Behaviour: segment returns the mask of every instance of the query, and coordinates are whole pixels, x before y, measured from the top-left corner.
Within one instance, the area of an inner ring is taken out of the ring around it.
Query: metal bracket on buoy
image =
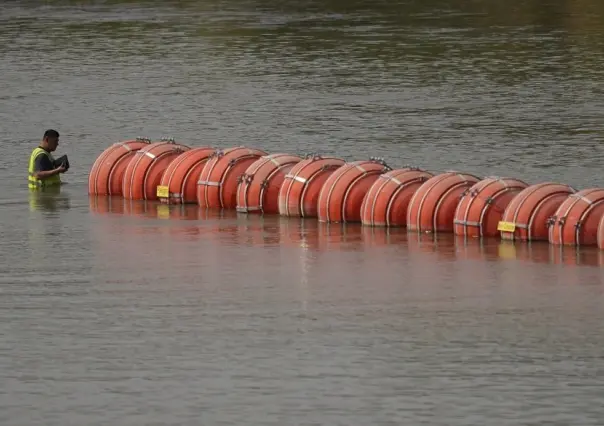
[[[267,188],[269,185],[269,180],[266,179],[260,184],[261,188]]]
[[[172,137],[161,136],[160,141],[168,143],[175,143],[175,139]]]
[[[135,140],[139,142],[148,143],[152,142],[151,141],[149,138],[142,136],[137,136]]]
[[[559,218],[558,222],[561,226],[562,225],[565,223],[566,219],[566,217],[562,217],[560,218]]]
[[[546,221],[546,225],[548,228],[554,225],[555,225],[557,217],[555,216],[549,216]]]
[[[219,158],[223,156],[224,156],[224,151],[220,149],[216,149],[213,154],[212,152],[211,158]]]
[[[304,156],[305,159],[312,159],[313,161],[317,161],[323,158],[321,156],[318,152],[309,152],[311,153],[306,153]]]
[[[380,157],[374,157],[372,156],[368,159],[370,159],[370,161],[380,164],[385,167],[384,168],[383,171],[386,172],[392,170],[392,168],[385,162],[384,158]]]
[[[578,229],[581,228],[582,224],[580,220],[579,220],[575,223],[574,227]]]

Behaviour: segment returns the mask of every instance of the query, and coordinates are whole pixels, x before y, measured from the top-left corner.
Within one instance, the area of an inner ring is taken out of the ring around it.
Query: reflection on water
[[[28,199],[30,212],[58,212],[62,210],[68,210],[71,206],[69,193],[59,186],[55,188],[49,188],[42,190],[29,190]]]
[[[478,260],[486,262],[525,261],[543,264],[586,266],[604,266],[604,252],[595,247],[579,247],[557,246],[542,241],[538,242],[505,241],[497,238],[468,238],[451,234],[438,234],[409,232],[404,228],[369,227],[357,223],[339,224],[319,222],[316,218],[303,218],[239,213],[233,210],[206,209],[194,204],[168,205],[153,201],[125,200],[120,197],[105,197],[89,196],[90,208],[93,213],[101,215],[110,214],[155,220],[151,223],[136,221],[121,221],[119,234],[126,238],[140,234],[166,234],[178,239],[193,241],[198,238],[218,244],[265,248],[280,246],[301,248],[314,251],[366,252],[390,246],[405,251],[410,255],[414,253],[429,255],[436,261]]]

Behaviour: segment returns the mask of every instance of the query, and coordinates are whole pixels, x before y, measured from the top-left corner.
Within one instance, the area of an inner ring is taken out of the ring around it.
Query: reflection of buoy
[[[113,213],[120,214],[124,214],[124,198],[120,196],[98,196],[93,194],[89,194],[89,206],[91,211],[95,213],[104,214]]]
[[[433,176],[431,173],[425,171],[412,168],[404,168],[390,171],[380,175],[369,189],[361,207],[361,222],[367,226],[406,226],[408,204],[416,190],[427,180]]]
[[[156,214],[158,219],[181,220],[199,220],[201,217],[201,208],[196,204],[185,204],[181,203],[177,205],[170,205],[166,203],[155,204]]]
[[[163,141],[151,144],[137,151],[129,163],[124,174],[122,190],[124,198],[134,200],[157,200],[156,189],[160,182],[163,174],[170,163],[174,159],[183,152],[191,149],[184,145],[174,143],[173,141]]]
[[[197,147],[184,152],[175,158],[170,163],[163,174],[157,190],[157,196],[162,203],[173,204],[186,204],[197,203],[197,184],[201,171],[211,155],[215,152],[215,148],[205,147]]]
[[[596,188],[591,188],[579,191],[569,195],[560,205],[548,222],[549,230],[549,243],[556,245],[571,245],[582,246],[597,245],[598,226],[601,218],[604,213],[604,189]]]
[[[294,155],[277,153],[261,157],[249,166],[240,178],[237,191],[237,205],[236,209],[240,212],[251,213],[257,212],[267,214],[276,214],[279,212],[278,203],[279,192],[284,181],[284,177],[291,169],[294,165],[302,160],[300,157]]]
[[[149,145],[151,140],[144,138],[138,138],[134,140],[130,140],[114,143],[100,154],[92,165],[88,180],[88,193],[92,195],[122,195],[122,185],[124,174],[129,162],[137,151]]]
[[[452,232],[454,227],[453,221],[458,202],[462,193],[480,180],[477,176],[467,173],[451,171],[434,176],[423,183],[415,192],[409,203],[407,217],[407,229],[411,231],[428,232]]]
[[[571,187],[564,184],[546,182],[532,185],[519,192],[510,202],[506,208],[498,227],[502,239],[507,240],[534,241],[548,241],[548,219],[553,216],[558,208],[567,197],[576,191]]]
[[[487,177],[472,186],[462,193],[461,199],[457,206],[454,219],[454,231],[455,235],[471,237],[492,237],[499,236],[498,225],[508,204],[517,194],[529,185],[518,179],[503,177]]]
[[[361,206],[364,198],[372,184],[377,180],[380,174],[387,172],[391,169],[381,160],[373,159],[349,162],[335,170],[326,180],[319,195],[318,204],[318,220],[322,222],[361,222]]]
[[[240,147],[233,147],[223,150],[216,150],[206,163],[200,174],[197,190],[197,199],[199,206],[207,208],[215,208],[236,209],[237,188],[239,178],[249,166],[261,157],[268,154],[264,151],[252,148]]]
[[[344,160],[332,157],[322,157],[317,154],[309,154],[305,159],[295,164],[285,177],[279,193],[279,213],[284,216],[305,217],[318,217],[317,206],[320,191],[328,177],[337,169],[346,163]]]

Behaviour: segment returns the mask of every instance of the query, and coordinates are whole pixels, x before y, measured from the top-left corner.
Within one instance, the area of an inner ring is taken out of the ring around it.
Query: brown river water
[[[601,425],[604,418],[604,338],[600,327],[604,320],[604,251],[561,249],[545,244],[504,244],[497,240],[465,242],[450,235],[423,237],[400,230],[321,224],[316,221],[201,211],[195,206],[161,209],[157,204],[88,198],[87,175],[96,157],[113,142],[137,136],[171,136],[188,146],[252,146],[271,152],[321,152],[353,161],[379,155],[391,166],[415,165],[434,172],[454,169],[476,174],[516,177],[530,183],[556,181],[582,188],[603,186],[604,3],[597,0],[486,1],[436,0],[398,2],[361,0],[122,1],[15,1],[0,3],[0,129],[3,133],[0,202],[0,425],[37,425]],[[60,196],[29,196],[26,181],[27,159],[47,127],[62,133],[57,155],[69,154],[71,166]]]

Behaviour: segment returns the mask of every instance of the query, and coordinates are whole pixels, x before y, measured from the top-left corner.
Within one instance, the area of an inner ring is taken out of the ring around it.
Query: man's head
[[[59,140],[59,134],[56,130],[50,129],[45,131],[42,142],[42,146],[50,152],[52,152],[56,150],[58,146]]]

